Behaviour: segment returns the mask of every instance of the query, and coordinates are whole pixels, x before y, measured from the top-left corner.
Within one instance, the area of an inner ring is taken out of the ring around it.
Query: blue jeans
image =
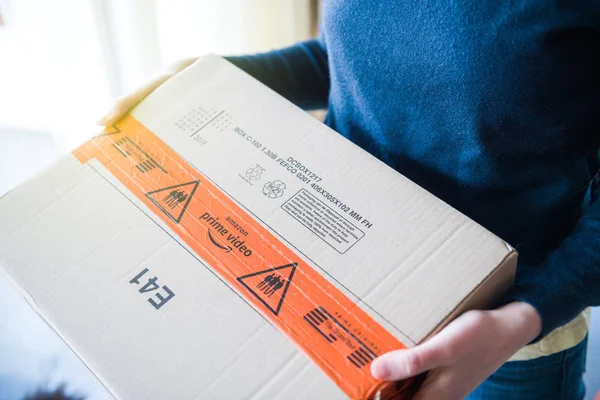
[[[508,362],[478,387],[472,394],[468,396],[466,400],[570,400],[583,400],[585,393],[585,387],[583,381],[583,375],[585,371],[587,344],[587,337],[582,342],[574,347],[562,352],[532,360]]]

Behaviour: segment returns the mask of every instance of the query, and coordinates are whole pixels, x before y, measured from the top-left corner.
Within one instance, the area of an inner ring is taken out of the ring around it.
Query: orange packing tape
[[[413,380],[397,384],[382,384],[371,376],[369,367],[372,360],[387,351],[405,348],[403,344],[272,234],[203,174],[198,171],[133,117],[127,116],[118,125],[108,128],[101,134],[75,150],[74,154],[82,164],[93,158],[100,163],[184,242],[227,284],[309,357],[316,364],[352,399],[383,398],[396,399],[411,398],[404,395],[413,392]],[[233,218],[246,232],[231,230],[226,218]]]

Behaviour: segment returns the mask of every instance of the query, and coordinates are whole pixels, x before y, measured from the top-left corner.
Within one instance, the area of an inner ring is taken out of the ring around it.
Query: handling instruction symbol
[[[274,180],[276,181],[266,183],[263,188],[263,194],[269,198],[274,199],[278,198],[282,196],[286,187],[285,183],[279,180]]]
[[[146,193],[146,196],[160,209],[176,223],[180,222],[191,199],[198,186],[199,180],[178,185],[172,186]]]
[[[246,275],[236,278],[240,283],[274,314],[278,316],[298,263],[292,263]]]
[[[253,181],[257,180],[261,178],[262,174],[265,170],[264,168],[258,165],[256,165],[256,166],[248,168],[245,173],[245,176],[248,180]]]

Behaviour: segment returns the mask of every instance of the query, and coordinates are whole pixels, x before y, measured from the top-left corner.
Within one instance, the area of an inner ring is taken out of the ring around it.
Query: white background
[[[148,78],[158,68],[179,58],[213,52],[220,54],[245,54],[281,47],[309,37],[311,33],[311,2],[302,0],[66,0],[0,0],[0,18],[4,24],[0,26],[0,196],[4,193],[51,162],[61,153],[69,150],[100,129],[93,122],[108,109],[115,97],[130,90]],[[108,398],[105,391],[83,365],[17,293],[5,277],[0,275],[0,400],[18,399],[40,387],[52,389],[63,383],[67,383],[67,392],[83,395],[90,400]]]

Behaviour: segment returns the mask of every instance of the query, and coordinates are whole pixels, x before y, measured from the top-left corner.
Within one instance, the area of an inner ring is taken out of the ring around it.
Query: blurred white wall
[[[311,34],[311,2],[307,0],[222,0],[218,1],[208,0],[156,0],[156,5],[160,50],[164,62],[171,62],[179,58],[212,52],[220,54],[240,54],[258,52],[286,46],[294,42],[308,38]]]
[[[52,135],[61,151],[67,150],[98,130],[93,123],[110,105],[114,97],[132,89],[145,80],[160,66],[185,56],[196,56],[211,52],[222,54],[251,53],[285,46],[311,35],[311,0],[305,0],[0,0],[0,12],[4,25],[0,27],[0,130],[38,132]]]
[[[94,16],[89,2],[72,0],[2,0],[3,6],[1,10],[4,23],[0,30],[0,131],[22,131],[53,135],[57,141],[80,135],[82,128],[92,132],[94,120],[99,110],[108,105],[111,97],[108,89],[108,78],[101,52]]]
[[[222,54],[249,53],[284,46],[310,36],[310,0],[6,0],[0,0],[0,196],[51,162],[61,153],[69,150],[99,130],[94,121],[110,106],[112,99],[147,79],[160,66],[181,57],[213,52]],[[0,400],[15,400],[41,386],[51,388],[62,382],[67,383],[67,391],[85,395],[88,400],[101,400],[111,398],[84,366],[16,292],[0,273]]]

